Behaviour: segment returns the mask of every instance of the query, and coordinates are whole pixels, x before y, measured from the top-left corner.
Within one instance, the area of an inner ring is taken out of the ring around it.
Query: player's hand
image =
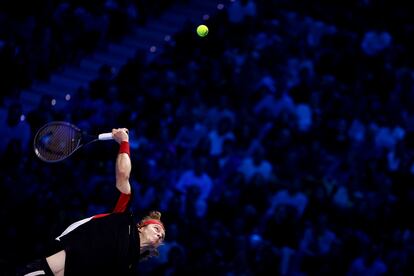
[[[123,141],[129,142],[128,128],[118,128],[116,129],[112,129],[112,133],[114,140],[120,143]]]

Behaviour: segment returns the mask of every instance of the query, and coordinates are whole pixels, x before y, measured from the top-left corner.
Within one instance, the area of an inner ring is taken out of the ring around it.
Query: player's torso
[[[111,214],[107,216],[92,219],[61,238],[63,244],[66,252],[65,271],[65,275],[79,275],[91,273],[90,275],[115,275],[111,273],[116,272],[118,276],[123,270],[127,271],[129,266],[130,240],[131,231],[137,231],[131,225],[130,215],[125,212],[120,214]]]

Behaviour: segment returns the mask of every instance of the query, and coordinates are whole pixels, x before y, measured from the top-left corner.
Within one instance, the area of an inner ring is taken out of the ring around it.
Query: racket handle
[[[103,134],[99,134],[98,139],[101,140],[112,140],[113,138],[113,137],[112,133],[101,133]]]

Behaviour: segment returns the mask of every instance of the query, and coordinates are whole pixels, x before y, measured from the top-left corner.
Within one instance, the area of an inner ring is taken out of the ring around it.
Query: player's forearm
[[[116,177],[120,179],[123,179],[128,180],[130,175],[131,169],[131,162],[130,158],[127,154],[123,153],[122,153],[118,155],[116,163]]]

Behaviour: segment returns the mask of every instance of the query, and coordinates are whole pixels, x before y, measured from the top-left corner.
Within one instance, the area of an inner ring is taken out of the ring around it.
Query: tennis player
[[[112,213],[101,214],[80,220],[70,225],[56,240],[58,247],[54,254],[30,263],[23,267],[18,269],[17,275],[63,275],[67,276],[74,275],[129,275],[133,273],[137,262],[159,254],[157,249],[162,243],[165,237],[165,228],[160,219],[160,212],[153,211],[147,216],[137,222],[134,218],[133,213],[129,211],[132,193],[129,180],[131,168],[130,152],[128,130],[124,128],[112,129],[113,138],[120,145],[116,163],[116,186],[120,193],[117,203]]]

